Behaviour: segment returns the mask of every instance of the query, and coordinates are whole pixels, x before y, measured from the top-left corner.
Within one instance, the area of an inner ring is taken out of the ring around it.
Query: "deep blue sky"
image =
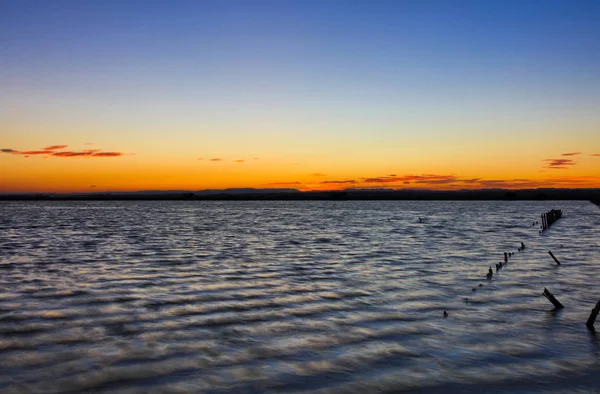
[[[185,79],[209,78],[220,83],[216,93],[231,85],[250,89],[257,83],[301,89],[307,83],[331,89],[333,96],[355,85],[367,90],[394,87],[426,91],[437,88],[492,89],[505,84],[526,85],[544,92],[550,87],[568,90],[574,84],[579,85],[581,95],[586,96],[585,86],[597,79],[600,62],[600,1],[594,1],[204,1],[19,1],[0,1],[0,37],[3,43],[1,55],[4,78],[33,78],[44,84],[76,80],[97,88],[98,74],[115,82],[130,78],[162,79],[152,84],[184,83]]]

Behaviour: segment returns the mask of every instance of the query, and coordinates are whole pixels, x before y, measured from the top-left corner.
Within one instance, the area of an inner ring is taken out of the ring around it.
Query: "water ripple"
[[[586,202],[303,202],[0,202],[0,391],[4,393],[74,393],[88,391],[112,393],[219,392],[393,392],[418,389],[424,392],[480,391],[497,392],[566,391],[593,392],[600,384],[600,338],[583,325],[599,296],[597,284],[600,278],[600,209]],[[562,208],[566,215],[541,235],[532,223],[549,208]],[[557,313],[540,293],[548,287],[567,307]],[[491,281],[484,278],[488,268],[503,260],[504,252],[516,252]],[[551,249],[563,264],[558,267],[546,254]],[[522,252],[515,251],[522,240],[528,247]]]

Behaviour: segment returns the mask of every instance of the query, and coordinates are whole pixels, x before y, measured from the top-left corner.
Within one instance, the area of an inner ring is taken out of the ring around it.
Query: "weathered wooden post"
[[[542,226],[541,224],[542,231],[541,229],[542,232],[548,228],[555,222],[562,217],[562,210],[559,210],[553,209],[545,213],[541,214]]]
[[[542,214],[541,217],[542,225],[542,229],[545,229],[546,228],[545,219],[544,221],[545,215],[546,214]]]
[[[597,317],[600,312],[600,301],[598,301],[598,302],[594,308],[595,309],[592,309],[590,316],[587,321],[586,324],[586,326],[590,329],[594,329],[594,324]]]
[[[543,219],[544,219],[543,222],[544,229],[548,228],[549,226],[548,221],[548,217],[547,213],[545,213]]]
[[[554,305],[556,309],[564,308],[564,306],[548,291],[545,287],[544,290],[542,294]]]
[[[557,265],[561,265],[561,264],[557,258],[555,257],[551,251],[548,251],[549,254],[554,260],[557,264]]]

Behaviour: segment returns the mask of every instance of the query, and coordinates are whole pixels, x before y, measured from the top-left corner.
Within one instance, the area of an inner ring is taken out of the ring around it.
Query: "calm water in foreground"
[[[100,392],[104,393],[219,392],[389,392],[420,389],[429,392],[597,392],[600,388],[600,338],[584,326],[591,309],[600,298],[600,208],[586,202],[195,202],[0,202],[0,393]],[[565,216],[542,235],[531,224],[550,208],[563,208]],[[501,261],[504,251],[516,252],[521,240],[526,244],[490,282],[484,278],[489,266]],[[541,294],[546,286],[567,308],[554,314],[551,305]],[[563,264],[559,268],[547,254],[551,249]]]

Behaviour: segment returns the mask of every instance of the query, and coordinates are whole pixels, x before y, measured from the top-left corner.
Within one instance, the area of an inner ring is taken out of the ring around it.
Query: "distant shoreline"
[[[128,192],[78,193],[67,194],[39,193],[8,194],[0,195],[0,201],[63,201],[67,200],[88,201],[128,201],[175,200],[232,201],[266,200],[273,201],[328,200],[336,201],[355,200],[484,200],[581,200],[600,201],[600,189],[538,189],[516,190],[499,189],[477,190],[441,191],[429,190],[354,190],[332,191],[311,191],[303,192],[291,189],[280,191],[268,189],[225,189],[227,190],[185,191],[150,191]]]

